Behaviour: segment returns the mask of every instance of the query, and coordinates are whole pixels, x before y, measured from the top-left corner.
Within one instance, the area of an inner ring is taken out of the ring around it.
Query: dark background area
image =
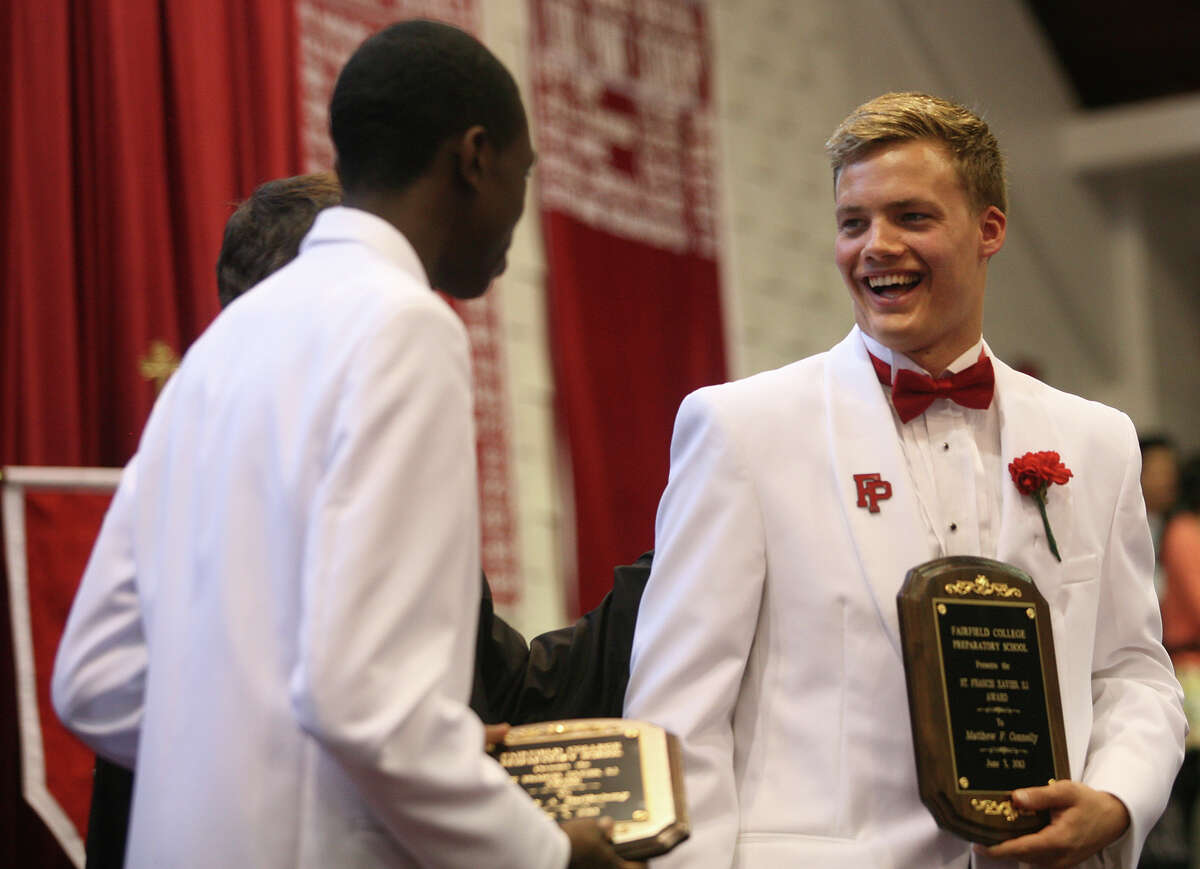
[[[1187,0],[1026,0],[1075,90],[1082,108],[1097,109],[1200,90],[1200,64],[1196,64],[1194,42],[1200,34],[1200,2]]]

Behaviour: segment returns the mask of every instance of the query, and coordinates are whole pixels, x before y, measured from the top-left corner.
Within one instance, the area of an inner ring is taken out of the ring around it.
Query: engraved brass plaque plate
[[[515,726],[492,754],[513,778],[547,814],[559,821],[607,816],[614,820],[613,841],[619,854],[628,859],[644,859],[665,853],[687,838],[690,831],[684,795],[679,748],[676,738],[659,727],[645,722],[625,719],[580,719]]]

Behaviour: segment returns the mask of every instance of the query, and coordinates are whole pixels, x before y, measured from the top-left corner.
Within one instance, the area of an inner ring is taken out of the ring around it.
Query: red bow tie
[[[962,406],[977,409],[985,409],[990,406],[994,391],[994,373],[991,361],[981,350],[980,360],[965,369],[946,378],[936,378],[908,369],[899,369],[893,385],[890,366],[872,354],[868,354],[882,384],[892,386],[892,402],[902,422],[906,423],[924,412],[939,397],[947,398]]]

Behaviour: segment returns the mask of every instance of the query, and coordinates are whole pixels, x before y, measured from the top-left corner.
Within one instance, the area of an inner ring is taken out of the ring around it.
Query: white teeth
[[[876,289],[897,286],[903,287],[912,285],[920,281],[919,275],[906,275],[890,274],[888,275],[870,276],[866,279],[869,287]]]

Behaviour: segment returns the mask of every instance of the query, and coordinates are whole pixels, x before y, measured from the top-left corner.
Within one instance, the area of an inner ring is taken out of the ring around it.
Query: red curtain
[[[560,418],[569,446],[578,573],[578,611],[595,607],[611,587],[613,566],[631,562],[653,545],[654,517],[667,478],[670,440],[676,411],[684,396],[696,387],[724,380],[725,373],[717,264],[712,259],[677,254],[607,234],[555,211],[544,217],[554,366]]]
[[[156,392],[157,356],[180,355],[218,311],[213,267],[230,206],[262,181],[300,171],[294,0],[40,0],[4,4],[0,12],[0,169],[4,203],[0,213],[0,464],[120,466],[131,456]],[[0,827],[20,834],[0,836],[0,865],[70,865],[21,797],[7,594],[0,594]]]

